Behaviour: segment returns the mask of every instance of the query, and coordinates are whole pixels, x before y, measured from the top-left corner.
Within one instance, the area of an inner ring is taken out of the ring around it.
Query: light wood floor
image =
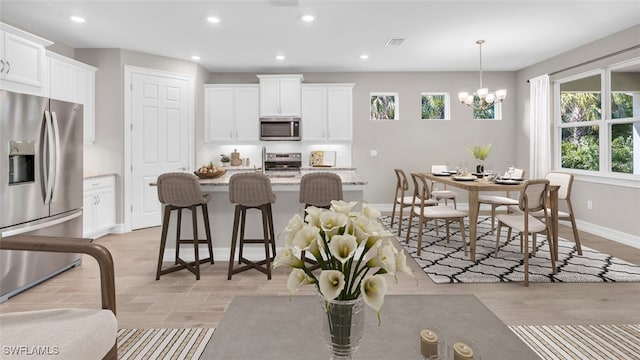
[[[220,259],[213,265],[203,265],[201,279],[197,282],[194,276],[185,270],[162,276],[159,281],[155,281],[155,270],[160,233],[160,228],[149,228],[122,235],[111,235],[95,240],[111,250],[116,266],[117,314],[120,328],[216,327],[222,319],[226,308],[235,295],[288,295],[286,287],[287,269],[277,269],[271,281],[255,270],[235,275],[231,281],[226,280],[227,262]],[[409,256],[408,260],[414,271],[418,284],[410,278],[401,276],[397,285],[390,281],[388,286],[390,294],[433,294],[462,293],[473,294],[507,325],[614,323],[623,324],[640,323],[640,283],[576,283],[550,284],[532,283],[527,289],[520,283],[470,284],[434,284]],[[22,311],[56,307],[100,307],[98,266],[93,259],[85,256],[82,266],[68,271],[15,297],[0,305],[0,312]],[[640,265],[640,249],[632,248],[587,233],[581,232],[583,244]],[[570,228],[562,227],[560,236],[572,239]],[[300,294],[313,294],[312,288],[306,287],[301,290]],[[256,298],[256,306],[260,306],[259,298]]]

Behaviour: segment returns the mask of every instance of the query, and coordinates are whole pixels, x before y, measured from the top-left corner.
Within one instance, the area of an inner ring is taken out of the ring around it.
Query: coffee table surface
[[[363,340],[356,353],[355,359],[420,359],[419,348],[419,329],[437,326],[446,336],[459,336],[474,340],[483,359],[497,360],[502,359],[540,359],[537,355],[473,295],[388,295],[382,310],[382,325],[378,327],[374,311],[366,307],[366,320]],[[290,302],[288,296],[236,296],[226,311],[223,319],[206,348],[201,359],[328,359],[328,351],[322,339],[319,322],[319,302],[317,296],[293,296]]]

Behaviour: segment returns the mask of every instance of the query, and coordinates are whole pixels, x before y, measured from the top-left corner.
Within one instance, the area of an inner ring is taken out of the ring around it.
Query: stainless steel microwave
[[[260,140],[267,141],[297,141],[301,140],[300,118],[295,118],[289,117],[285,118],[281,117],[276,118],[270,117],[272,118],[260,118]]]

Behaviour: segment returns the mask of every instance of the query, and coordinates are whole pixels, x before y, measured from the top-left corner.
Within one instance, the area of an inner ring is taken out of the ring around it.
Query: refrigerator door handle
[[[54,219],[50,219],[46,221],[38,222],[32,225],[26,225],[28,226],[21,225],[14,228],[9,228],[9,230],[3,231],[0,234],[0,238],[12,236],[26,233],[38,230],[47,228],[55,225],[63,223],[76,218],[82,216],[83,214],[82,210],[78,210],[74,212]]]
[[[43,154],[43,164],[46,160],[46,171],[43,171],[43,175],[45,183],[45,196],[44,203],[49,205],[53,189],[53,164],[54,166],[53,159],[52,160],[54,143],[51,116],[50,112],[47,110],[45,110],[46,132],[46,140],[47,148],[46,153]]]
[[[60,158],[61,154],[60,143],[60,134],[58,121],[56,112],[51,112],[52,117],[52,121],[54,133],[54,140],[55,162],[54,166],[55,172],[52,182],[53,182],[50,202],[53,202],[53,197],[56,195],[60,178],[61,159]]]

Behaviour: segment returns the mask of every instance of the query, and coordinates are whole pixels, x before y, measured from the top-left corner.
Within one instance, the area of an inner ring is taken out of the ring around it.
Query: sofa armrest
[[[37,251],[50,252],[75,253],[81,253],[89,255],[96,259],[100,268],[101,288],[102,308],[111,310],[116,315],[116,303],[115,280],[113,259],[107,248],[99,244],[91,243],[91,239],[47,236],[25,235],[16,235],[11,237],[0,238],[0,250],[7,250]]]

